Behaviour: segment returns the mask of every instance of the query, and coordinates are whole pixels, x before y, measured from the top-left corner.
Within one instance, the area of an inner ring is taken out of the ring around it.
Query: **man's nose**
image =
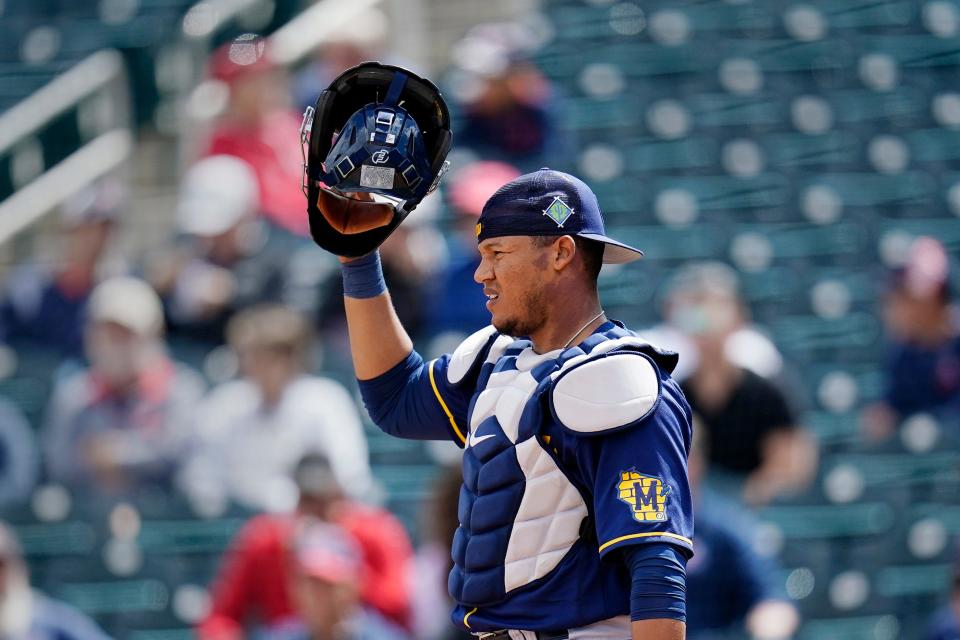
[[[487,260],[482,258],[474,274],[474,279],[478,284],[482,284],[492,278],[492,270]]]

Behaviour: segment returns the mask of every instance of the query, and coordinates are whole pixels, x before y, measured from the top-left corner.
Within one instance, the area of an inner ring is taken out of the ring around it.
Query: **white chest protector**
[[[453,543],[454,568],[450,577],[450,592],[460,603],[481,606],[502,600],[510,592],[535,582],[554,569],[577,542],[588,510],[585,498],[538,437],[549,421],[578,437],[590,437],[637,423],[653,411],[660,397],[660,378],[653,359],[666,357],[621,327],[594,334],[578,346],[542,354],[535,353],[530,342],[498,335],[491,326],[468,338],[453,354],[446,375],[452,385],[476,384],[468,415],[469,430],[464,457],[464,485],[460,494],[459,527]]]

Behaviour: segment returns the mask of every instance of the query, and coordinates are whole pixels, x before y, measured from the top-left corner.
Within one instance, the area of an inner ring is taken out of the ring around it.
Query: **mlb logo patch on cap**
[[[561,196],[556,196],[551,204],[542,212],[556,223],[559,227],[563,227],[565,223],[575,211],[561,199]]]

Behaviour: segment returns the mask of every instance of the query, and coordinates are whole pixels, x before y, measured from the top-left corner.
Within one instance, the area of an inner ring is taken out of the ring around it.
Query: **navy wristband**
[[[365,256],[342,264],[343,293],[345,297],[360,299],[372,298],[386,292],[386,284],[384,280],[378,251],[374,251]]]

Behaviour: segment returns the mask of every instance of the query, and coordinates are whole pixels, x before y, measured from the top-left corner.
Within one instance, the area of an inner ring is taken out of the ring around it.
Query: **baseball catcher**
[[[454,352],[425,363],[398,320],[381,273],[377,246],[439,178],[450,137],[443,101],[434,86],[400,69],[363,64],[334,82],[335,96],[321,97],[313,121],[308,176],[311,222],[317,243],[341,257],[352,356],[363,399],[372,418],[384,432],[402,438],[451,440],[463,448],[463,477],[449,591],[457,604],[452,614],[454,623],[485,640],[522,639],[678,640],[684,637],[686,562],[692,554],[693,519],[686,467],[691,437],[691,410],[671,375],[678,355],[655,348],[603,313],[596,282],[602,263],[627,263],[643,253],[606,236],[598,200],[586,184],[571,175],[548,169],[524,175],[500,188],[486,203],[476,228],[481,261],[474,278],[486,295],[492,324],[467,338]],[[414,119],[401,150],[383,134],[398,117]],[[340,107],[340,83],[351,99]],[[376,167],[391,167],[392,173],[370,174]],[[376,68],[369,80],[351,83]]]

